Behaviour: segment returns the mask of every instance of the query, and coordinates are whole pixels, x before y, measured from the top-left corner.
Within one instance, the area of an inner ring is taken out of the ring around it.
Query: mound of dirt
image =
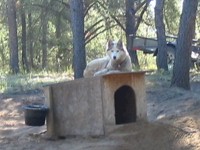
[[[199,136],[199,132],[191,132],[185,131],[179,128],[174,127],[170,125],[162,124],[152,123],[138,122],[140,123],[126,125],[115,127],[115,129],[110,132],[108,136],[102,137],[71,137],[61,140],[52,141],[47,139],[42,131],[45,127],[38,127],[34,128],[28,127],[21,128],[20,132],[11,136],[7,136],[0,139],[1,145],[1,149],[17,149],[15,150],[22,149],[41,149],[48,150],[59,149],[63,150],[67,149],[78,150],[130,150],[134,149],[145,150],[173,150],[186,149],[184,150],[193,149],[199,149],[200,147]]]

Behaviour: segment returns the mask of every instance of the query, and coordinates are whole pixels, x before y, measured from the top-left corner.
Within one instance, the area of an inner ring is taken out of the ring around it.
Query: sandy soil
[[[148,122],[139,122],[131,124],[117,126],[116,128],[111,130],[109,135],[101,137],[69,137],[65,139],[53,140],[48,139],[45,134],[46,126],[36,127],[26,126],[24,123],[24,113],[22,107],[23,105],[31,103],[44,103],[44,96],[42,91],[34,91],[26,93],[10,94],[0,94],[0,149],[5,150],[28,150],[32,149],[37,150],[53,150],[57,149],[64,150],[68,149],[71,150],[146,150],[177,150],[181,149],[190,150],[200,150],[200,82],[198,81],[199,77],[196,75],[191,78],[191,91],[187,91],[176,88],[169,88],[170,81],[167,78],[163,77],[148,75],[146,81],[147,88],[146,88],[148,108]]]

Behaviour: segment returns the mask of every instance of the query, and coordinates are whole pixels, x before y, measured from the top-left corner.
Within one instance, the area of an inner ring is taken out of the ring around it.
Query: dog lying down
[[[130,57],[127,50],[121,40],[117,41],[114,41],[110,40],[107,45],[107,56],[93,60],[94,61],[89,62],[84,71],[84,76],[85,78],[94,76],[98,76],[112,73],[123,72],[128,72],[132,71],[132,66]]]

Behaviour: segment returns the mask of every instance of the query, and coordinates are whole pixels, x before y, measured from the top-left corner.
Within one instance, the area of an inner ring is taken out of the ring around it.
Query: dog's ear
[[[107,46],[107,50],[113,49],[112,48],[114,44],[112,40],[109,40]]]
[[[119,50],[125,50],[123,48],[123,44],[121,39],[120,39],[117,44],[117,48],[121,49]]]

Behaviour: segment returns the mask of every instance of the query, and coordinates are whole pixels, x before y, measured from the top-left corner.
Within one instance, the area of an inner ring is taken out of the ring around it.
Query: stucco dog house
[[[146,120],[147,115],[145,95],[145,72],[130,72],[128,73],[124,73],[110,74],[102,76],[89,78],[83,78],[71,81],[54,84],[44,87],[46,98],[46,102],[49,108],[49,111],[47,117],[47,134],[52,137],[64,137],[74,135],[89,135],[93,136],[104,135],[107,133],[106,128],[108,126],[115,126],[119,124],[123,124],[127,123],[136,122],[141,119],[142,120]]]

